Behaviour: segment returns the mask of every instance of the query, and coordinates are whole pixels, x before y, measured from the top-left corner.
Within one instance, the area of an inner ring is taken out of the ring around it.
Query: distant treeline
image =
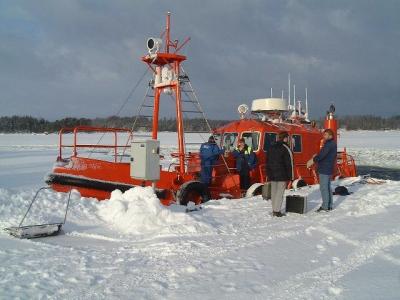
[[[360,115],[356,116],[347,116],[339,117],[339,124],[341,128],[348,130],[383,130],[400,129],[400,115],[395,116],[386,118],[370,115]]]
[[[123,117],[113,116],[106,118],[96,118],[92,119],[84,118],[65,118],[54,121],[49,121],[42,118],[35,118],[31,116],[14,116],[10,117],[0,117],[0,133],[32,133],[30,132],[38,133],[49,132],[47,133],[57,132],[64,127],[86,126],[105,127],[132,128],[135,120],[135,117]],[[184,121],[184,129],[187,131],[209,131],[208,127],[204,119],[197,118],[199,119],[189,119]],[[177,130],[175,118],[159,118],[159,131],[175,131]],[[135,129],[144,131],[151,130],[152,122],[146,118],[142,118],[137,120],[135,125]],[[209,123],[212,128],[218,127],[228,123],[228,120],[209,120]]]
[[[0,133],[14,133],[33,132],[38,133],[49,132],[47,133],[57,132],[63,127],[87,126],[106,127],[132,128],[134,121],[134,117],[123,117],[113,116],[106,118],[96,118],[92,119],[84,118],[65,118],[54,121],[49,121],[42,118],[36,118],[29,116],[14,116],[10,117],[0,117]],[[392,117],[386,118],[369,115],[361,116],[349,116],[339,117],[339,123],[341,128],[349,130],[381,130],[400,129],[400,115]],[[185,120],[184,127],[186,131],[208,131],[208,126],[202,118]],[[174,118],[161,118],[159,121],[159,131],[176,131],[176,122]],[[152,124],[149,120],[142,118],[137,121],[135,128],[139,130],[150,130]],[[209,120],[210,128],[215,128],[227,124],[230,120]]]

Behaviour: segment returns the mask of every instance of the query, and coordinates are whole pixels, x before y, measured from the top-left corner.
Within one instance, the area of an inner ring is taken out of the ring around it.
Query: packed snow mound
[[[156,232],[166,234],[208,232],[212,227],[205,223],[197,220],[185,212],[185,208],[177,205],[173,205],[166,207],[162,205],[151,187],[135,187],[123,193],[118,190],[113,191],[109,200],[99,203],[98,212],[99,217],[116,229],[122,233],[129,234],[141,234],[151,232]]]

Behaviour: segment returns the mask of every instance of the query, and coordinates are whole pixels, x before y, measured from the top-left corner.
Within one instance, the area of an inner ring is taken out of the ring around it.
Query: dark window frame
[[[239,139],[239,133],[237,132],[225,132],[220,136],[222,136],[221,143],[221,147],[222,147],[226,150],[231,151],[235,149],[236,149],[237,145],[238,137]],[[233,149],[229,148],[231,149],[225,149],[225,136],[229,134],[234,135],[236,135],[233,146]]]
[[[260,131],[245,131],[241,133],[241,138],[244,138],[244,134],[250,133],[251,135],[256,134],[258,135],[257,149],[256,150],[253,148],[253,144],[251,145],[253,152],[258,152],[260,149],[261,133]]]
[[[269,146],[270,148],[271,146],[275,141],[276,143],[276,139],[278,134],[275,132],[264,132],[264,136],[263,151],[266,152],[267,152],[269,148],[267,150],[265,146],[266,146],[266,139],[267,141],[266,136],[267,134],[272,135],[272,134],[275,135],[275,140],[272,142],[271,143]]]
[[[302,135],[300,134],[292,134],[291,137],[291,148],[294,154],[295,153],[302,153],[303,148],[302,141],[303,143],[302,139]],[[300,139],[300,151],[296,151],[295,148],[298,144],[294,137],[299,137]]]

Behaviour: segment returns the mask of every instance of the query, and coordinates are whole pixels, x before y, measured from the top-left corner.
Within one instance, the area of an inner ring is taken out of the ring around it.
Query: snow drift
[[[210,231],[211,227],[206,223],[196,220],[185,212],[185,208],[177,205],[172,205],[168,207],[163,206],[153,191],[151,187],[135,187],[123,193],[118,190],[112,192],[111,197],[108,201],[104,201],[99,204],[97,213],[100,218],[122,233],[129,234],[144,234],[152,232],[165,233],[194,233]]]

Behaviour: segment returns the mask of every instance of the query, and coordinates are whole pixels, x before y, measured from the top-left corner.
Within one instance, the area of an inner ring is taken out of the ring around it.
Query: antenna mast
[[[291,86],[290,77],[290,73],[288,73],[288,105],[290,110],[291,96],[291,88],[290,90]]]
[[[296,115],[296,102],[295,97],[296,99],[295,94],[296,94],[295,83],[293,86],[293,108]]]
[[[308,107],[308,97],[307,88],[305,88],[305,100],[306,112],[305,116],[308,121],[308,114],[309,116]]]
[[[147,42],[148,54],[142,57],[142,61],[146,63],[153,72],[154,80],[154,92],[153,113],[152,117],[153,121],[152,132],[152,139],[156,140],[158,136],[158,131],[159,111],[161,94],[173,92],[175,100],[178,139],[179,161],[179,173],[185,173],[185,150],[184,139],[183,114],[181,96],[180,69],[181,69],[180,64],[186,60],[186,56],[179,54],[178,52],[191,38],[186,38],[184,42],[179,45],[176,39],[173,43],[170,39],[170,30],[171,24],[170,19],[171,13],[168,11],[166,18],[166,27],[164,32],[165,42],[164,52],[162,52],[162,40],[159,38],[149,38]]]

